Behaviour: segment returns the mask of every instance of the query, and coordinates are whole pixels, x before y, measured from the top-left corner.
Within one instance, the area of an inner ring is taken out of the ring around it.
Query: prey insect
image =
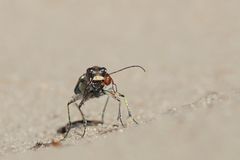
[[[106,95],[108,96],[102,112],[102,123],[104,123],[104,116],[109,99],[111,97],[116,100],[117,100],[119,104],[118,109],[118,115],[117,119],[121,122],[122,126],[124,126],[124,124],[122,120],[121,105],[121,99],[124,99],[125,106],[127,107],[128,117],[132,119],[132,121],[138,124],[137,122],[132,115],[131,111],[128,105],[128,103],[126,97],[122,94],[118,92],[117,86],[111,76],[112,75],[121,71],[131,68],[136,67],[140,68],[145,72],[144,68],[138,65],[132,65],[134,66],[129,66],[113,72],[109,73],[108,73],[106,68],[104,67],[95,66],[91,67],[86,70],[86,73],[81,76],[80,77],[74,89],[74,94],[70,100],[67,104],[68,118],[68,123],[66,132],[62,140],[66,138],[68,135],[71,129],[72,124],[70,114],[70,107],[69,109],[70,104],[74,103],[77,107],[82,117],[83,124],[84,130],[82,134],[82,138],[85,134],[87,125],[88,122],[85,117],[84,114],[81,109],[84,103],[90,99],[95,98],[102,97],[100,96]],[[79,100],[80,100],[79,105],[75,102]]]

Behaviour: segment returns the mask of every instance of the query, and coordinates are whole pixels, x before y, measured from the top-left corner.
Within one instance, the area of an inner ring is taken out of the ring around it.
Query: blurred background
[[[25,151],[39,139],[48,139],[55,134],[57,128],[67,122],[66,110],[65,105],[73,93],[73,89],[78,78],[90,67],[94,65],[105,66],[109,72],[129,65],[138,64],[146,68],[146,73],[133,69],[118,74],[113,76],[121,92],[126,94],[137,118],[143,124],[161,117],[161,114],[170,108],[192,103],[209,93],[238,93],[240,77],[239,65],[240,61],[240,13],[239,8],[240,2],[233,0],[226,1],[220,0],[185,0],[181,1],[173,0],[166,1],[160,0],[124,0],[120,1],[108,0],[103,1],[55,0],[0,0],[0,92],[1,108],[0,123],[1,131],[0,154]],[[85,111],[88,118],[98,119],[105,100],[104,98],[86,104]],[[111,108],[108,114],[107,121],[111,122],[116,116],[116,103],[110,101]],[[217,117],[212,126],[218,126],[221,118]],[[190,128],[191,131],[203,126],[197,123],[195,128]],[[204,140],[210,141],[207,130]],[[222,143],[223,146],[230,145],[227,140]],[[189,149],[196,144],[189,142]],[[239,104],[231,101],[231,107]],[[227,126],[234,126],[237,124],[230,122]],[[69,140],[68,144],[74,144],[74,140]],[[219,136],[219,139],[230,138],[223,136]],[[227,113],[237,112],[231,109]],[[75,119],[79,118],[76,110]],[[178,129],[178,124],[171,126]],[[174,143],[169,144],[169,150]],[[180,120],[172,118],[174,122]],[[169,127],[163,123],[162,127]],[[158,132],[164,128],[157,128]]]

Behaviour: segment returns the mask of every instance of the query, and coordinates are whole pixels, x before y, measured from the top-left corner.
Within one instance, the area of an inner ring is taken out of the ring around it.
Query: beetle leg
[[[117,120],[119,120],[120,121],[122,126],[125,127],[122,120],[121,107],[121,100],[117,98],[115,99],[119,102],[118,115]]]
[[[85,118],[85,117],[81,109],[81,108],[83,105],[85,101],[85,99],[82,99],[82,100],[77,107],[78,107],[78,109],[82,117],[84,129],[82,136],[83,138],[85,134],[86,133],[87,121]]]
[[[138,124],[138,123],[134,118],[132,115],[130,108],[128,104],[128,102],[126,98],[123,94],[119,93],[118,92],[119,96],[120,96],[124,98],[124,102],[126,107],[127,107],[128,115],[129,119],[130,117],[134,123]]]
[[[108,96],[103,109],[101,119],[102,117],[102,125],[104,122],[104,117],[107,105],[109,100],[109,96]]]
[[[125,127],[122,120],[121,105],[121,101],[119,97],[118,95],[117,97],[117,92],[116,92],[113,90],[104,90],[105,94],[106,94],[110,96],[114,99],[118,101],[119,105],[118,110],[118,115],[117,120],[120,121],[121,125],[124,127]]]
[[[71,124],[70,109],[69,107],[70,105],[71,104],[75,102],[81,98],[83,96],[79,94],[75,94],[77,95],[72,96],[70,100],[68,101],[67,106],[68,120],[68,124],[66,128],[67,128],[67,130],[64,136],[61,140],[61,141],[65,139],[68,135],[71,129],[72,123]]]

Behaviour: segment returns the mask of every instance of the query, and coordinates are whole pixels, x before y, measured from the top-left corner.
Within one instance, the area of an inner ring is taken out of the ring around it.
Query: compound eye
[[[92,72],[92,68],[88,68],[87,71],[87,73],[91,73]]]
[[[106,67],[105,69],[104,67],[99,70],[99,71],[101,75],[105,75],[106,73]]]
[[[87,71],[87,73],[89,77],[93,77],[94,74],[96,74],[95,70],[92,68],[88,68]]]

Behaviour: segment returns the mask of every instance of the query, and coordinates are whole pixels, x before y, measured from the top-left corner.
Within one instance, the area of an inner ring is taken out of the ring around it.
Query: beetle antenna
[[[117,73],[127,69],[136,67],[141,68],[145,73],[146,71],[142,66],[138,65],[133,65],[131,66],[125,67],[116,71],[109,73],[109,75]]]

